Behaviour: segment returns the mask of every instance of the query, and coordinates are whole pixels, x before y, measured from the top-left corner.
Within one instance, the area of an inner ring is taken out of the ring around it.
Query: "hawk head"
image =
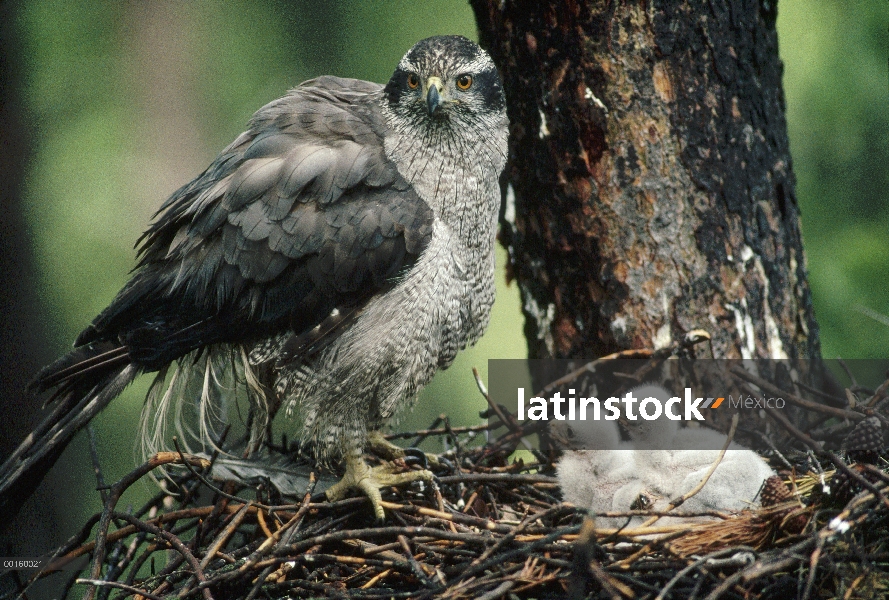
[[[447,132],[483,131],[505,115],[505,100],[499,75],[491,57],[476,44],[463,36],[452,35],[431,37],[418,42],[405,54],[385,88],[383,104],[391,126],[423,135],[432,130],[442,133]]]

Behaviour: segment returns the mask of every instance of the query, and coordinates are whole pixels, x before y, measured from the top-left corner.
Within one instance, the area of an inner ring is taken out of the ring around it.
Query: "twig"
[[[844,419],[848,419],[856,422],[867,418],[867,415],[855,411],[837,408],[823,404],[812,402],[795,395],[779,388],[770,382],[747,371],[738,365],[729,369],[732,374],[750,383],[752,383],[768,393],[775,394],[785,399],[791,403],[799,407],[807,410],[821,413],[835,417]]]
[[[97,484],[96,488],[99,492],[103,506],[107,499],[107,487],[105,483],[99,459],[95,428],[91,422],[87,427],[89,442],[90,456]]]
[[[595,373],[596,368],[605,362],[620,359],[628,359],[651,358],[654,353],[652,350],[646,350],[627,350],[621,351],[587,362],[582,366],[547,384],[538,392],[533,395],[536,397],[545,397],[554,389],[572,382],[585,373]]]
[[[570,590],[572,597],[585,596],[584,582],[578,578],[581,571],[588,571],[593,575],[606,594],[613,600],[618,600],[622,597],[632,598],[634,595],[632,590],[609,574],[594,557],[591,550],[595,539],[595,525],[593,519],[586,517],[583,522],[574,545],[574,554],[572,564],[575,579]]]
[[[624,359],[663,359],[676,354],[679,350],[691,347],[703,341],[710,340],[710,334],[704,330],[694,330],[687,333],[682,340],[675,341],[668,347],[656,350],[640,349],[625,350],[613,353],[586,363],[581,367],[546,385],[535,396],[543,397],[556,388],[572,382],[586,372],[594,373],[598,366],[608,361]],[[650,369],[640,371],[637,375],[641,377],[657,365],[655,364]]]
[[[763,440],[775,454],[778,458],[787,468],[792,470],[794,467],[792,463],[779,451],[777,447],[771,439],[765,433],[758,431],[754,431],[753,433]]]
[[[253,505],[252,503],[248,502],[241,507],[235,514],[229,523],[216,538],[208,549],[200,564],[201,568],[206,568],[209,563],[222,548],[249,512]],[[262,514],[257,509],[256,514]]]
[[[113,485],[104,506],[97,533],[93,564],[91,571],[91,578],[98,580],[101,574],[101,566],[105,556],[105,546],[112,513],[123,492],[142,477],[157,467],[167,464],[177,463],[182,461],[186,463],[193,462],[204,467],[209,462],[204,459],[179,453],[161,452],[154,456]],[[94,600],[96,587],[89,587],[85,596],[85,600]]]
[[[258,595],[260,590],[265,583],[269,575],[276,569],[276,565],[270,565],[263,569],[256,579],[256,581],[251,590],[246,597],[245,600],[254,600]]]
[[[239,569],[242,573],[249,570],[259,563],[260,560],[276,547],[279,541],[283,541],[281,545],[287,545],[296,529],[295,526],[299,523],[309,509],[312,503],[310,502],[316,481],[313,473],[310,473],[310,481],[304,496],[302,504],[297,512],[283,525],[264,541],[251,555]]]
[[[404,437],[411,437],[416,436],[412,443],[411,442],[410,447],[417,447],[429,436],[428,431],[434,431],[447,415],[441,414],[434,419],[432,423],[427,429],[422,431],[409,432],[409,435],[405,435]],[[384,436],[384,439],[396,439],[396,437],[389,435],[391,436]]]
[[[93,579],[77,578],[74,583],[96,586],[99,587],[107,587],[121,589],[137,596],[141,596],[150,600],[165,600],[160,597],[152,594],[141,589],[128,585],[114,581],[110,581]]]
[[[749,564],[751,559],[755,559],[754,549],[744,546],[721,549],[706,555],[696,560],[678,572],[670,580],[661,590],[655,600],[664,600],[667,596],[672,588],[684,577],[693,570],[706,565],[715,559],[728,555],[736,555],[744,552],[746,555],[743,559],[743,564]]]
[[[875,391],[873,395],[867,403],[867,407],[871,408],[875,407],[877,403],[881,400],[886,397],[887,393],[889,390],[889,378],[887,378]]]
[[[195,576],[202,584],[207,581],[200,564],[194,556],[178,537],[169,532],[144,522],[128,514],[113,512],[114,518],[122,519],[129,522],[136,527],[165,540],[177,550],[189,564],[193,570]],[[213,600],[213,597],[208,587],[203,587],[202,592],[206,600]]]
[[[510,532],[512,528],[494,522],[484,518],[467,515],[463,513],[450,513],[413,505],[405,505],[382,501],[381,504],[384,508],[408,514],[417,514],[443,520],[444,521],[460,523],[475,527],[479,527],[491,531],[497,531],[503,533]]]
[[[384,434],[383,438],[389,440],[410,438],[417,436],[423,438],[415,442],[411,446],[417,446],[421,441],[427,437],[435,435],[442,435],[448,433],[453,433],[457,434],[479,432],[496,429],[505,424],[502,423],[491,423],[487,424],[471,426],[453,427],[449,430],[444,428],[434,428],[405,432]]]
[[[842,358],[838,357],[836,359],[837,362],[846,374],[849,379],[851,383],[850,388],[854,388],[858,387],[857,379],[846,363]]]
[[[809,567],[809,571],[806,586],[801,600],[808,600],[811,596],[814,585],[817,572],[817,567],[827,538],[823,536],[817,536],[816,546],[810,556]]]
[[[434,589],[438,587],[435,583],[429,580],[426,570],[427,569],[433,570],[427,565],[426,568],[419,562],[413,554],[407,539],[404,535],[398,535],[397,539],[416,577],[422,582],[424,586],[430,589]]]
[[[490,591],[477,597],[477,600],[497,600],[509,592],[515,585],[515,580],[507,580],[502,583],[493,590]]]
[[[535,474],[482,473],[468,473],[454,476],[446,476],[438,478],[439,484],[446,485],[459,483],[480,482],[528,483],[558,484],[558,479],[550,476]]]
[[[500,420],[512,431],[517,431],[520,427],[514,418],[507,418],[496,403],[492,401],[485,385],[482,381],[479,372],[477,368],[473,366],[472,371],[478,389],[485,399],[489,406],[497,415]]]

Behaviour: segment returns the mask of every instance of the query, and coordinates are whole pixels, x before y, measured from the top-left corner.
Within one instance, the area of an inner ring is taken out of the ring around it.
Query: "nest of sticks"
[[[392,435],[417,441],[435,436],[449,439],[451,448],[433,483],[384,491],[386,523],[375,523],[368,500],[358,497],[330,504],[308,484],[301,498],[284,498],[271,485],[209,481],[209,460],[174,451],[162,453],[103,491],[104,510],[84,525],[81,533],[56,552],[50,569],[30,578],[57,577],[62,597],[113,598],[269,598],[302,597],[369,598],[711,598],[883,598],[889,583],[889,481],[880,453],[860,454],[858,462],[827,450],[778,415],[769,414],[796,439],[802,455],[828,467],[805,470],[775,464],[780,476],[767,482],[762,507],[698,524],[658,526],[659,512],[634,511],[606,516],[649,517],[641,527],[603,530],[583,509],[562,503],[551,457],[536,453],[536,460],[516,460],[513,453],[522,438],[535,431],[511,418],[503,407],[490,406],[486,425],[452,429],[444,418],[428,430]],[[122,512],[116,506],[122,492],[161,465],[185,465],[173,477],[177,494],[162,491],[138,511]],[[877,389],[855,393],[869,400],[846,410],[850,430],[875,413],[889,389],[889,380]],[[50,570],[75,559],[88,563],[80,572]],[[634,351],[633,356],[663,357],[663,352]],[[468,442],[481,437],[489,441],[479,446]]]

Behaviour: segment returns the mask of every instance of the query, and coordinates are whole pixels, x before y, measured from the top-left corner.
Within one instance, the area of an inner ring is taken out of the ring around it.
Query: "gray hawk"
[[[413,400],[438,369],[449,367],[458,351],[475,342],[485,331],[494,299],[494,246],[500,199],[498,178],[505,165],[508,126],[501,83],[493,61],[475,43],[461,36],[439,36],[420,41],[404,55],[387,85],[327,76],[308,81],[257,111],[242,134],[201,174],[167,199],[139,241],[139,262],[131,278],[107,308],[78,336],[73,351],[41,371],[32,385],[37,392],[53,391],[54,411],[0,468],[0,496],[7,500],[36,485],[75,433],[141,373],[157,373],[143,412],[145,445],[160,444],[166,421],[181,418],[181,404],[197,405],[198,424],[173,423],[178,431],[195,430],[199,439],[210,436],[220,399],[241,383],[251,398],[250,445],[257,448],[279,406],[300,420],[303,439],[314,442],[323,460],[345,460],[346,476],[326,494],[333,500],[356,488],[371,497],[377,517],[383,516],[378,487],[432,476],[427,470],[396,474],[382,467],[371,469],[361,457],[373,431]]]

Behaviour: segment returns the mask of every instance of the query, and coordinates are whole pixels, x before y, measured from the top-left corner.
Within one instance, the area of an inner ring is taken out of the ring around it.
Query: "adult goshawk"
[[[9,495],[36,484],[75,432],[141,373],[158,372],[143,413],[145,423],[163,424],[176,399],[199,406],[199,429],[206,437],[208,417],[235,384],[242,383],[251,398],[251,445],[256,448],[277,408],[295,409],[305,440],[314,441],[323,459],[346,459],[346,476],[327,493],[333,499],[356,487],[372,499],[377,517],[383,517],[378,487],[431,476],[426,470],[397,474],[383,467],[372,469],[361,458],[371,432],[412,400],[438,369],[449,366],[459,350],[476,341],[485,330],[494,298],[494,246],[500,196],[498,177],[505,165],[507,125],[502,87],[494,63],[475,43],[457,35],[420,40],[402,59],[387,85],[328,76],[308,81],[257,111],[246,130],[199,176],[168,198],[140,241],[140,261],[132,277],[108,307],[77,337],[74,350],[41,372],[34,383],[37,391],[55,390],[55,410],[0,469],[0,494]]]

